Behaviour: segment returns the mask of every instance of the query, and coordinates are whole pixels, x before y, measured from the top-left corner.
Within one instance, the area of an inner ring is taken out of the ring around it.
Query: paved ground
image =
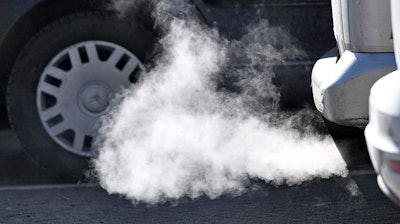
[[[400,209],[385,197],[377,187],[375,175],[364,155],[364,158],[355,162],[360,166],[347,178],[334,178],[327,180],[316,180],[297,186],[288,186],[276,187],[266,183],[254,181],[256,188],[241,196],[224,196],[215,200],[204,198],[193,201],[185,198],[174,204],[170,203],[151,207],[142,204],[134,205],[123,197],[116,195],[109,195],[102,188],[95,184],[65,183],[40,168],[28,158],[24,154],[16,138],[5,124],[0,129],[0,224],[19,223],[393,223],[400,222]],[[357,142],[346,142],[345,145],[353,149],[364,150]],[[351,155],[356,152],[346,152]]]
[[[134,206],[127,200],[116,195],[109,196],[106,192],[96,185],[64,185],[28,186],[17,188],[0,188],[0,223],[140,223],[392,223],[399,222],[400,218],[399,208],[386,199],[380,192],[374,183],[375,179],[373,175],[356,175],[353,179],[335,179],[315,181],[298,186],[275,187],[261,182],[258,189],[237,197],[225,196],[215,200],[211,200],[204,198],[194,201],[182,199],[179,203],[174,205],[168,204],[151,207],[144,205]],[[354,195],[348,188],[354,184],[355,180],[360,188],[358,194]]]

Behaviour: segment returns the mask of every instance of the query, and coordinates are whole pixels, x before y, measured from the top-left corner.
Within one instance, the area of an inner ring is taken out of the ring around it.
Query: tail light
[[[389,159],[389,165],[391,169],[395,172],[400,174],[400,161]]]

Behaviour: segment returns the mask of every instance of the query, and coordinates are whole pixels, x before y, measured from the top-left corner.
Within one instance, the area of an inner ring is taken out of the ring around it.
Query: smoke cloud
[[[215,30],[204,28],[197,21],[172,18],[165,25],[167,33],[160,41],[160,45],[164,50],[155,67],[145,74],[143,80],[125,91],[118,99],[119,104],[103,120],[98,141],[99,153],[93,164],[101,186],[110,193],[122,194],[135,203],[157,204],[186,197],[194,199],[205,195],[212,199],[217,198],[223,194],[237,195],[249,189],[252,179],[258,179],[277,185],[285,184],[294,185],[316,178],[328,178],[332,176],[346,176],[348,172],[345,164],[330,137],[310,134],[305,128],[300,131],[296,127],[300,115],[288,116],[280,114],[278,109],[279,93],[271,81],[272,73],[267,69],[262,67],[264,60],[281,60],[284,51],[279,52],[266,43],[251,41],[251,31],[262,26],[268,27],[266,20],[249,30],[249,34],[244,37],[251,46],[245,42],[229,42],[221,38]],[[249,59],[249,67],[233,70],[228,68],[238,47],[246,51],[244,56]],[[222,73],[235,73],[238,78],[235,83],[239,90],[233,92],[225,90],[218,84]],[[301,51],[296,51],[295,57],[301,57]]]

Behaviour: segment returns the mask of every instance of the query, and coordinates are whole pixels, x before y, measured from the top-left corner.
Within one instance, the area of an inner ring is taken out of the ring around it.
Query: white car
[[[370,156],[373,166],[377,174],[377,178],[379,186],[384,193],[397,204],[400,205],[400,102],[399,98],[400,94],[400,69],[397,70],[383,77],[374,84],[371,90],[369,98],[369,123],[365,130],[365,135]],[[396,0],[392,0],[391,4],[393,35],[395,50],[396,60],[398,67],[400,64],[400,1]]]
[[[368,97],[371,86],[380,78],[396,69],[391,29],[390,8],[390,0],[384,0],[378,1],[374,0],[352,1],[354,0],[331,0],[335,39],[336,39],[338,48],[329,51],[316,62],[313,68],[312,75],[312,87],[314,102],[317,108],[327,120],[341,125],[359,127],[364,127],[368,122]]]

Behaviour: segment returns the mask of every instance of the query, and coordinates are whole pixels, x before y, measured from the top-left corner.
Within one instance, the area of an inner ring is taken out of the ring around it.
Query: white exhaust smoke
[[[161,45],[164,49],[164,54],[157,62],[157,66],[149,72],[141,83],[125,91],[118,106],[108,117],[104,118],[99,139],[99,156],[93,160],[94,167],[102,187],[110,193],[122,194],[135,203],[155,204],[187,197],[194,199],[204,195],[213,199],[225,194],[240,194],[247,190],[251,179],[256,178],[278,185],[282,184],[295,185],[314,178],[328,178],[332,176],[346,176],[348,172],[345,164],[331,139],[326,137],[306,135],[291,128],[293,120],[274,122],[279,95],[266,74],[256,75],[242,81],[244,90],[241,95],[218,90],[217,84],[218,74],[228,63],[229,48],[236,45],[222,40],[215,31],[202,28],[197,22],[174,19],[168,23],[168,33],[161,41]],[[262,111],[253,112],[251,106],[256,106],[259,98],[270,104],[261,106]],[[258,72],[253,69],[252,73]]]

